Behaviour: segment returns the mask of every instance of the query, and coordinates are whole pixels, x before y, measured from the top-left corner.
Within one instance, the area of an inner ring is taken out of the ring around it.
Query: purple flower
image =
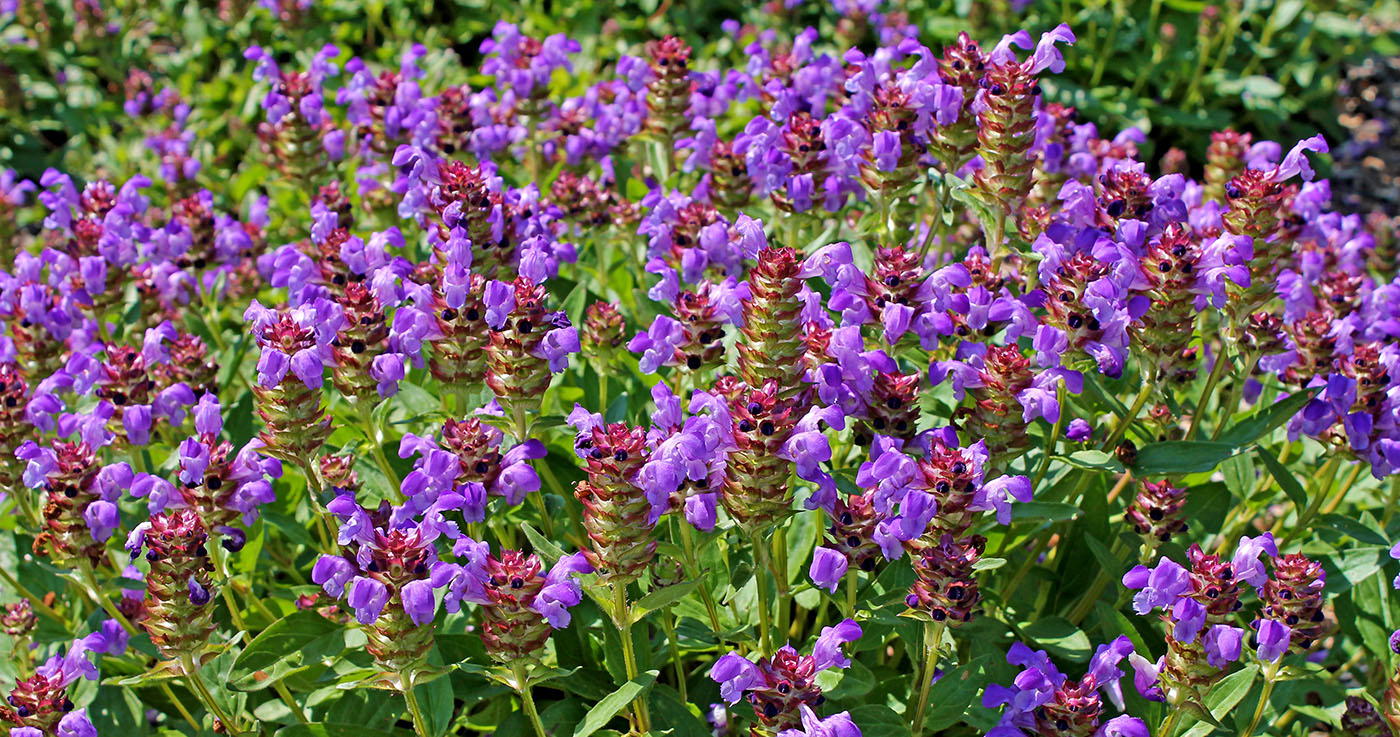
[[[1127,715],[1119,715],[1100,725],[1099,730],[1095,733],[1095,737],[1151,737],[1149,729],[1141,719]]]
[[[363,576],[356,576],[351,583],[347,600],[350,607],[355,611],[357,621],[363,624],[370,624],[377,620],[389,598],[390,591],[383,583],[377,580]]]
[[[98,732],[88,717],[86,708],[80,708],[65,714],[59,721],[55,730],[56,737],[98,737]]]
[[[730,652],[721,657],[712,667],[709,673],[710,678],[719,684],[721,697],[730,704],[737,703],[745,692],[761,678],[758,668],[752,662],[735,652]]]
[[[813,657],[815,669],[819,671],[833,667],[848,668],[851,662],[842,653],[841,646],[859,639],[862,634],[862,627],[852,619],[846,619],[834,626],[824,627],[814,646],[812,657]]]
[[[398,393],[399,383],[406,377],[406,363],[403,355],[398,353],[383,353],[373,359],[369,372],[370,377],[377,382],[377,391],[381,398],[391,397]]]
[[[203,606],[209,602],[211,598],[211,592],[196,579],[192,574],[188,579],[187,586],[188,598],[191,604],[198,606]]]
[[[1165,655],[1155,663],[1136,653],[1130,653],[1128,658],[1134,671],[1134,684],[1140,695],[1151,701],[1165,702],[1165,695],[1158,681],[1161,669],[1165,660]]]
[[[1090,424],[1085,420],[1081,418],[1075,418],[1068,424],[1066,432],[1066,438],[1073,442],[1083,443],[1089,441],[1092,437],[1093,430]]]
[[[848,561],[845,555],[838,551],[827,547],[818,547],[814,550],[813,558],[809,571],[809,575],[814,584],[819,587],[827,589],[830,593],[834,593],[847,570]]]
[[[320,585],[327,594],[338,599],[344,595],[346,585],[356,573],[354,565],[342,556],[322,555],[313,566],[312,575],[312,581]]]
[[[799,706],[802,725],[800,729],[789,729],[778,733],[777,737],[862,737],[862,733],[851,718],[849,712],[840,712],[824,719],[819,718],[807,704],[803,703]]]
[[[1329,152],[1329,148],[1324,138],[1320,135],[1316,135],[1298,142],[1284,158],[1275,171],[1273,179],[1279,183],[1300,174],[1305,181],[1311,181],[1315,173],[1303,152],[1308,151],[1324,153]]]
[[[89,528],[93,539],[98,542],[105,542],[120,525],[119,510],[114,502],[103,500],[97,500],[89,504],[83,513],[83,517]]]
[[[1033,492],[1030,479],[1024,476],[1001,476],[985,484],[975,493],[973,501],[967,506],[970,510],[995,510],[998,523],[1005,525],[1010,523],[1010,501],[1014,499],[1021,502],[1031,502]]]
[[[583,553],[579,552],[562,558],[554,564],[547,575],[545,584],[530,606],[532,610],[542,615],[554,629],[560,629],[568,626],[572,619],[568,609],[581,601],[582,591],[576,575],[593,572],[593,568],[587,561]]]
[[[559,373],[567,368],[569,354],[576,353],[581,350],[577,328],[571,325],[555,328],[546,333],[544,338],[540,345],[541,356],[548,361],[551,373]]]
[[[1203,642],[1207,655],[1208,664],[1216,668],[1225,668],[1240,657],[1243,638],[1243,629],[1223,624],[1218,624],[1209,628]]]
[[[487,284],[484,292],[483,299],[486,310],[486,322],[493,329],[499,330],[504,327],[508,316],[515,306],[515,296],[514,289],[511,284],[505,282],[493,280]]]
[[[1140,590],[1134,598],[1134,612],[1144,616],[1156,608],[1170,608],[1190,587],[1189,573],[1184,567],[1163,556],[1153,570],[1139,564],[1124,575],[1122,581],[1125,587]]]
[[[413,580],[403,586],[400,593],[403,608],[415,625],[423,626],[432,622],[436,609],[436,601],[431,583],[427,580]]]
[[[661,315],[656,318],[646,332],[636,334],[627,345],[630,352],[643,354],[640,360],[640,371],[648,374],[655,373],[663,365],[673,359],[676,351],[685,341],[684,327],[677,321],[669,316]]]
[[[1276,663],[1287,650],[1291,639],[1291,629],[1286,625],[1273,619],[1263,619],[1258,621],[1256,652],[1260,660]]]
[[[1061,73],[1065,67],[1065,63],[1060,51],[1056,46],[1057,42],[1072,45],[1077,40],[1067,24],[1063,23],[1053,29],[1043,34],[1039,40],[1034,51],[1024,66],[1027,73],[1034,75],[1048,68],[1054,73]]]

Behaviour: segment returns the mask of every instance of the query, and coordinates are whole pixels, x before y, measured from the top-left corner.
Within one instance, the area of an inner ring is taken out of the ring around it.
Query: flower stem
[[[772,540],[773,553],[770,559],[770,568],[774,577],[776,588],[777,621],[776,634],[786,643],[790,635],[790,601],[788,571],[786,525],[777,528]]]
[[[1044,449],[1044,455],[1032,482],[1032,488],[1036,488],[1047,474],[1052,456],[1053,456],[1068,413],[1065,409],[1065,387],[1062,380],[1057,387],[1057,401],[1060,408],[1057,420],[1052,427],[1051,432]]]
[[[1245,367],[1243,374],[1230,388],[1228,393],[1219,406],[1221,417],[1232,417],[1237,408],[1247,382],[1254,371],[1261,356],[1260,354],[1251,354],[1246,351],[1241,354],[1242,362]],[[1226,423],[1222,421],[1213,429],[1210,439],[1215,440],[1224,430]]]
[[[920,737],[927,708],[933,677],[937,668],[940,644],[946,623],[929,621],[924,623],[922,669],[918,669],[920,681],[918,688],[919,695],[916,710],[913,715],[911,733],[912,737]]]
[[[1178,708],[1169,708],[1168,713],[1156,732],[1156,737],[1170,737],[1184,709]]]
[[[1131,424],[1136,421],[1138,415],[1142,408],[1147,402],[1156,388],[1155,383],[1155,372],[1149,372],[1142,376],[1143,384],[1135,398],[1134,402],[1118,423],[1102,447],[1111,452],[1116,445],[1122,440]]]
[[[358,409],[366,439],[370,443],[372,454],[380,470],[390,483],[390,489],[400,503],[405,500],[401,490],[401,483],[396,473],[391,466],[382,446],[382,433],[374,421],[372,415],[372,409],[368,403],[358,402]]]
[[[1268,703],[1277,680],[1275,677],[1277,673],[1267,674],[1263,684],[1263,689],[1248,727],[1241,735],[1241,737],[1252,737],[1260,722],[1264,711]]]
[[[88,589],[90,594],[107,614],[121,625],[125,631],[131,634],[138,634],[137,628],[115,607],[102,590],[95,576],[92,564],[87,558],[82,558],[79,562],[79,569],[85,585]]]
[[[1226,365],[1230,360],[1227,356],[1223,344],[1208,378],[1200,398],[1195,407],[1188,430],[1185,436],[1185,440],[1193,440],[1199,428],[1200,421],[1206,410],[1207,406],[1222,375]]]
[[[414,726],[415,733],[421,737],[429,737],[430,733],[427,727],[427,723],[413,687],[411,676],[406,678],[404,674],[400,674],[402,692]]]
[[[531,691],[526,664],[522,662],[517,662],[512,665],[516,691],[521,697],[523,708],[533,727],[537,737],[547,737],[544,729]]]
[[[164,694],[172,703],[177,711],[181,716],[197,733],[201,731],[200,725],[170,687],[165,681],[157,681],[159,687]]]
[[[707,611],[708,618],[717,644],[723,644],[722,630],[719,619],[718,609],[707,584],[702,575],[688,523],[682,519],[677,521],[689,575],[701,581],[697,587]]]
[[[193,654],[185,653],[180,659],[188,682],[205,706],[222,724],[227,733],[236,737],[242,733],[234,722],[217,703],[199,674],[199,667],[195,664]]]
[[[854,618],[857,604],[859,574],[857,569],[852,569],[847,572],[846,582],[845,603],[845,611],[844,613],[847,618]]]
[[[662,615],[662,621],[667,637],[676,679],[677,687],[682,703],[688,703],[688,688],[680,653],[674,612],[669,608]]]
[[[622,642],[626,675],[629,681],[635,680],[639,674],[631,633],[631,616],[627,605],[625,584],[614,582],[614,623],[618,628]],[[638,731],[644,733],[650,731],[650,721],[649,712],[644,700],[644,696],[639,696],[633,703],[634,717]]]
[[[1306,510],[1296,510],[1297,518],[1294,524],[1287,534],[1279,544],[1280,549],[1292,542],[1302,531],[1310,529],[1309,524],[1321,507],[1324,498],[1328,496],[1335,481],[1336,470],[1341,460],[1340,455],[1333,455],[1325,464],[1314,479],[1318,484],[1311,486],[1312,497]],[[1280,516],[1274,525],[1275,535],[1282,522],[1284,517]]]
[[[772,655],[771,622],[771,613],[768,603],[768,590],[767,571],[764,570],[767,557],[766,549],[760,536],[755,532],[751,538],[755,559],[753,574],[755,579],[757,599],[757,607],[760,617],[760,652],[766,657]]]
[[[67,627],[68,622],[52,608],[44,603],[42,599],[36,596],[25,587],[4,567],[0,565],[0,575],[14,590],[18,595],[29,600],[33,608],[41,614],[48,617]]]

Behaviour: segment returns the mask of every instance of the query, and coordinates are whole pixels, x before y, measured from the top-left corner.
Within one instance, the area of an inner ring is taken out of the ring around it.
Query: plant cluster
[[[1295,734],[1318,726],[1368,736],[1400,731],[1400,624],[1393,612],[1400,497],[1400,298],[1394,221],[1333,209],[1322,134],[1283,144],[1228,127],[1211,134],[1200,161],[1141,162],[1142,129],[1108,133],[1047,96],[1078,51],[1071,25],[928,45],[898,14],[865,12],[873,44],[794,27],[773,7],[758,22],[725,21],[732,53],[703,54],[676,35],[617,45],[497,21],[470,69],[444,48],[409,42],[388,66],[333,43],[240,49],[254,123],[241,167],[208,153],[208,105],[153,83],[126,86],[122,127],[154,133],[145,170],[121,179],[99,171],[0,172],[0,528],[3,722],[16,737],[178,733],[314,737],[471,734],[858,737],[862,734],[1118,737]]]

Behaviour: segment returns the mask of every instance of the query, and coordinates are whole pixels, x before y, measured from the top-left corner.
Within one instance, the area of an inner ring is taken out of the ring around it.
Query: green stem
[[[1170,737],[1184,709],[1178,708],[1170,708],[1169,706],[1167,715],[1159,727],[1156,733],[1156,737]]]
[[[517,661],[512,667],[514,672],[516,689],[521,697],[523,708],[533,727],[537,737],[547,737],[532,694],[525,664]]]
[[[4,567],[0,565],[0,577],[14,589],[15,593],[29,600],[32,607],[41,614],[67,627],[69,623],[51,607],[44,603],[42,599],[36,596],[25,587]]]
[[[220,721],[228,734],[238,737],[241,733],[232,719],[217,703],[199,674],[199,669],[195,662],[192,654],[187,653],[179,657],[189,684],[211,714]]]
[[[708,617],[717,644],[722,644],[724,640],[718,614],[718,609],[700,568],[688,522],[683,520],[676,520],[679,527],[683,550],[686,558],[685,562],[691,576],[700,581],[698,589],[707,612]]]
[[[403,502],[405,498],[401,490],[401,482],[383,450],[382,441],[383,436],[373,419],[371,406],[365,402],[356,402],[365,436],[371,447],[372,454],[381,471],[390,483],[390,487],[398,502]]]
[[[400,673],[400,679],[403,695],[412,720],[415,732],[420,737],[427,737],[431,734],[421,707],[413,687],[411,677],[405,679],[404,675]]]
[[[1108,35],[1103,48],[1095,64],[1090,83],[1090,87],[1097,87],[1101,80],[1108,58],[1115,56],[1114,47],[1116,43],[1118,30],[1123,23],[1123,2],[1119,0],[1114,3],[1113,19],[1108,31]]]
[[[1277,681],[1277,664],[1269,666],[1266,670],[1262,691],[1248,727],[1241,735],[1241,737],[1252,737],[1258,727]]]
[[[115,620],[130,634],[138,634],[138,630],[112,603],[105,594],[96,578],[91,562],[85,557],[79,560],[79,569],[86,587],[103,610],[107,613],[109,617]]]
[[[1112,574],[1107,568],[1099,567],[1094,579],[1085,595],[1081,597],[1067,614],[1066,619],[1073,624],[1078,624],[1087,616],[1109,582],[1112,578]],[[1112,553],[1115,560],[1121,558],[1124,552],[1121,540],[1116,540],[1112,547]]]
[[[1252,354],[1242,350],[1241,356],[1242,362],[1245,367],[1244,371],[1237,381],[1233,382],[1226,396],[1219,405],[1218,412],[1222,418],[1232,417],[1239,404],[1245,385],[1252,374],[1261,356],[1260,354]],[[1227,424],[1223,421],[1216,425],[1211,434],[1211,439],[1216,440]]]
[[[1386,506],[1381,523],[1383,529],[1387,527],[1394,514],[1397,504],[1400,504],[1400,475],[1392,476],[1391,487]]]
[[[1184,440],[1193,440],[1199,428],[1201,419],[1205,413],[1211,398],[1227,364],[1232,363],[1227,354],[1223,344],[1208,377],[1207,382],[1193,412],[1189,427]]]
[[[1041,552],[1048,544],[1050,535],[1044,535],[1038,539],[1035,547],[1027,553],[1023,562],[1006,586],[1002,597],[1004,604],[1009,604],[1013,595]]]
[[[197,733],[201,731],[200,725],[170,687],[165,681],[157,681],[159,688],[172,703],[181,716]]]
[[[846,581],[845,604],[845,617],[854,619],[855,615],[857,603],[859,571],[854,569],[847,571]]]
[[[753,573],[755,579],[757,600],[756,604],[760,617],[760,651],[765,658],[772,654],[771,623],[771,613],[768,602],[769,595],[766,566],[767,556],[766,549],[760,536],[755,532],[751,537],[751,543],[755,557]]]
[[[776,631],[785,643],[790,636],[790,598],[788,572],[786,526],[781,526],[775,532],[772,542],[773,549],[770,561],[776,587],[777,624]]]
[[[1318,483],[1314,488],[1314,492],[1307,508],[1299,513],[1296,521],[1279,545],[1280,549],[1286,546],[1304,530],[1308,529],[1309,524],[1320,508],[1324,500],[1329,494],[1335,479],[1336,469],[1342,458],[1338,455],[1333,455],[1324,465],[1315,478]],[[1279,526],[1283,519],[1281,516],[1275,526]]]
[[[627,677],[629,681],[636,680],[639,672],[637,665],[631,630],[632,619],[627,604],[625,584],[614,582],[614,611],[613,615],[614,623],[618,628],[623,646],[624,662]],[[650,731],[650,720],[649,711],[644,699],[644,695],[639,695],[632,706],[638,732],[645,733]]]
[[[927,621],[924,625],[924,638],[922,670],[916,667],[920,680],[918,688],[919,695],[916,710],[913,715],[911,733],[912,737],[921,737],[926,712],[933,678],[936,671],[939,657],[939,646],[946,623]]]
[[[676,679],[677,687],[680,697],[681,703],[689,703],[687,682],[681,657],[675,623],[675,614],[668,608],[663,614],[662,621],[667,637]]]
[[[1102,448],[1111,451],[1123,438],[1128,428],[1135,422],[1140,411],[1150,398],[1156,388],[1155,383],[1155,372],[1148,372],[1142,376],[1143,383],[1131,406],[1115,427],[1113,431],[1103,444]]]
[[[220,593],[228,609],[231,622],[239,631],[239,635],[245,646],[253,639],[243,618],[238,604],[235,598],[227,569],[222,547],[217,540],[210,540],[207,546],[216,572],[220,579],[219,584]],[[274,682],[273,689],[298,721],[302,724],[311,723],[281,680]]]
[[[1065,392],[1064,382],[1060,382],[1057,386],[1057,399],[1060,409],[1059,416],[1053,425],[1049,438],[1044,448],[1044,455],[1032,482],[1032,489],[1036,488],[1046,476],[1068,413],[1066,409]]]

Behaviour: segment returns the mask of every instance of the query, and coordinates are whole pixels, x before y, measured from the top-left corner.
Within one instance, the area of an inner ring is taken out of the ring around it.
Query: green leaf
[[[1281,426],[1294,416],[1320,391],[1320,386],[1293,393],[1237,422],[1224,431],[1216,441],[1238,447],[1249,445],[1268,435]]]
[[[552,564],[565,555],[564,551],[546,538],[529,523],[522,522],[520,526],[536,553]]]
[[[909,720],[902,717],[885,705],[868,705],[858,706],[849,710],[850,717],[854,723],[858,725],[863,734],[876,735],[880,737],[907,737],[910,733]],[[959,711],[966,706],[959,703]],[[931,695],[930,701],[934,701]]]
[[[1242,670],[1227,676],[1210,689],[1204,706],[1209,707],[1210,719],[1215,720],[1215,724],[1202,720],[1184,734],[1183,737],[1203,737],[1211,733],[1219,723],[1219,718],[1230,714],[1231,710],[1242,701],[1249,692],[1259,672],[1259,665],[1251,664]]]
[[[1113,456],[1103,451],[1097,450],[1080,450],[1063,457],[1062,460],[1075,467],[1090,470],[1108,471],[1117,473],[1121,473],[1124,469],[1121,463]]]
[[[969,704],[975,703],[976,694],[987,685],[990,680],[987,669],[998,657],[988,654],[974,659],[967,663],[945,673],[930,689],[931,711],[926,714],[925,725],[926,732],[931,733],[951,727],[960,721]],[[864,729],[864,723],[857,724]]]
[[[654,682],[659,674],[657,670],[649,670],[639,675],[600,701],[590,709],[582,722],[578,724],[573,733],[573,737],[589,737],[603,727],[640,695]]]
[[[1058,616],[1048,616],[1036,619],[1033,623],[1021,628],[1021,633],[1035,641],[1053,655],[1077,662],[1087,660],[1092,653],[1092,646],[1087,635],[1072,623]]]
[[[1133,469],[1140,476],[1172,475],[1211,472],[1221,462],[1236,452],[1236,447],[1225,443],[1205,441],[1168,441],[1147,445],[1139,450]]]
[[[1104,543],[1091,533],[1086,533],[1084,539],[1091,553],[1099,564],[1107,570],[1114,571],[1121,571],[1124,567],[1123,562],[1118,559]]]
[[[296,724],[278,729],[275,733],[275,737],[397,737],[397,733],[388,731],[372,729],[363,724],[354,724],[331,722],[320,722],[308,724]]]
[[[682,599],[699,585],[700,579],[693,579],[687,581],[657,589],[644,596],[633,605],[633,621],[638,621],[651,611],[662,609]]]
[[[1067,503],[1030,501],[1011,505],[1012,521],[1040,520],[1063,521],[1076,519],[1084,513],[1079,507]]]
[[[426,722],[424,726],[430,737],[441,737],[449,732],[453,721],[454,696],[450,679],[439,677],[429,682],[416,684],[413,690],[420,704]]]
[[[1007,564],[1007,560],[1003,558],[990,557],[983,558],[974,563],[972,567],[973,571],[994,570]]]
[[[1388,540],[1384,534],[1368,526],[1357,520],[1338,514],[1332,513],[1319,516],[1315,519],[1317,523],[1351,537],[1359,542],[1383,546],[1388,544]]]
[[[273,623],[254,638],[235,659],[230,676],[230,685],[239,690],[261,690],[280,680],[318,664],[318,658],[343,647],[344,630],[311,608],[293,613]]]
[[[1255,451],[1258,456],[1280,487],[1297,508],[1301,510],[1307,507],[1307,498],[1305,490],[1292,473],[1278,459],[1273,453],[1262,446],[1256,446]]]

